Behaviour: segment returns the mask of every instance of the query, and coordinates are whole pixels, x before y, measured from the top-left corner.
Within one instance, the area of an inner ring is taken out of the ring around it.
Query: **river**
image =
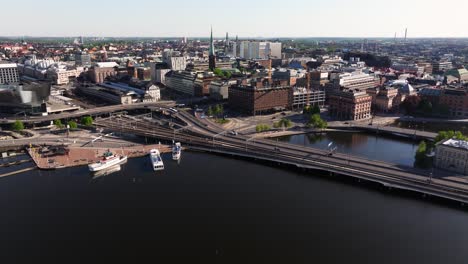
[[[115,261],[124,261],[128,263],[155,263],[159,260],[169,263],[423,263],[465,263],[468,258],[468,213],[463,209],[430,202],[422,198],[403,195],[352,181],[333,179],[313,173],[305,173],[254,162],[200,153],[184,152],[181,163],[177,164],[164,155],[166,171],[154,173],[151,169],[147,158],[130,159],[119,172],[94,179],[85,166],[54,171],[34,171],[0,179],[0,241],[3,263],[18,263],[24,260],[39,263],[60,259],[64,264],[72,260],[94,260],[98,257],[108,263]]]

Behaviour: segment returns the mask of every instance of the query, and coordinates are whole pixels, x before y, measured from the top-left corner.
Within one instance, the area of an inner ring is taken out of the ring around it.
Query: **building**
[[[83,67],[73,68],[68,66],[64,64],[56,63],[58,64],[51,65],[47,70],[47,78],[51,80],[52,80],[52,82],[58,85],[62,85],[70,83],[70,79],[73,79],[79,76],[83,71]]]
[[[446,106],[448,110],[450,116],[456,118],[461,118],[465,119],[468,118],[468,93],[466,89],[460,88],[459,89],[455,88],[445,88],[442,92],[439,103]]]
[[[282,57],[281,55],[282,45],[281,43],[271,42],[246,41],[245,41],[240,42],[240,52],[239,57],[246,59],[267,59],[274,58],[278,59]]]
[[[372,107],[374,111],[386,112],[390,112],[397,109],[399,107],[399,103],[395,99],[398,95],[398,89],[395,88],[390,86],[384,86],[382,87],[378,87],[374,89],[369,89],[368,88],[367,93],[372,96]]]
[[[378,79],[374,76],[357,71],[350,73],[345,73],[335,74],[333,80],[336,87],[343,87],[350,90],[354,90],[357,89],[362,90],[366,90],[370,88],[374,88],[375,86],[379,85]]]
[[[299,110],[304,108],[306,106],[313,106],[317,105],[323,107],[325,103],[325,91],[316,89],[308,89],[304,87],[293,87],[290,92],[290,108]]]
[[[194,82],[194,96],[200,97],[203,96],[209,96],[209,92],[210,92],[209,86],[214,79],[216,78],[214,74],[211,72],[205,72],[201,73],[198,73]]]
[[[451,61],[437,61],[432,63],[433,72],[436,73],[442,73],[453,68],[453,65]]]
[[[468,171],[468,141],[454,139],[450,139],[445,141],[441,142],[436,145],[435,156],[435,167],[446,170],[465,175],[467,175]]]
[[[18,70],[17,65],[16,63],[0,63],[0,84],[5,84],[18,83],[19,81],[19,74]]]
[[[112,76],[116,76],[118,72],[117,73],[116,67],[118,67],[118,64],[114,62],[98,62],[100,63],[96,63],[96,65],[91,68],[89,72],[90,78],[94,83],[100,83],[104,82],[107,77]]]
[[[137,78],[140,80],[151,80],[151,71],[150,67],[138,67],[136,68],[137,74]]]
[[[79,52],[75,54],[75,65],[78,66],[87,67],[91,67],[91,57],[89,53],[82,51],[84,52]]]
[[[215,80],[217,81],[212,81],[209,86],[209,90],[210,98],[212,98],[215,100],[219,100],[219,101],[228,99],[229,93],[229,87],[232,85],[236,84],[236,81],[229,81]]]
[[[341,90],[336,90],[331,93],[329,97],[329,112],[331,116],[337,119],[342,120],[360,120],[367,119],[371,117],[371,111],[372,97],[366,93],[366,90],[352,89],[345,89]]]
[[[15,113],[26,112],[32,113],[35,112],[44,112],[42,108],[43,104],[48,101],[51,91],[51,86],[49,82],[37,81],[23,81],[22,83],[10,84],[0,84],[0,111],[3,112]]]
[[[195,94],[194,84],[197,77],[197,74],[193,72],[183,71],[171,71],[165,75],[166,81],[166,85],[168,88],[180,93],[192,96],[196,95]]]
[[[270,80],[266,79],[260,80],[252,80],[249,84],[245,81],[229,87],[229,92],[228,101],[231,108],[237,111],[255,115],[275,111],[280,111],[289,108],[290,103],[289,96],[291,88],[286,82],[280,82],[274,81],[270,83]]]

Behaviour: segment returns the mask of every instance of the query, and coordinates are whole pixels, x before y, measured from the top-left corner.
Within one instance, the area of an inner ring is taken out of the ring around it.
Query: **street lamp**
[[[434,170],[434,161],[435,153],[432,149],[431,152],[427,154],[426,153],[426,157],[428,157],[432,159],[431,162],[431,170],[429,175],[428,182],[431,183],[432,181]]]

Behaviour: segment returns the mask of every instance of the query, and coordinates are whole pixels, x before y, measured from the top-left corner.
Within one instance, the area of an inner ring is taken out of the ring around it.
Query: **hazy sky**
[[[409,37],[468,37],[468,21],[467,16],[468,0],[296,0],[133,0],[80,0],[76,1],[62,0],[24,0],[20,1],[5,1],[0,5],[2,10],[0,18],[0,36],[130,36],[167,37],[176,36],[199,37],[208,36],[211,23],[216,37],[224,36],[227,31],[233,37],[237,34],[241,37],[393,37],[396,31],[401,38],[407,26]]]

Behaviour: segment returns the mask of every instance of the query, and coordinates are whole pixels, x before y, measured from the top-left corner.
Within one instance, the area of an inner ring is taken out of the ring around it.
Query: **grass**
[[[215,122],[219,124],[226,124],[230,122],[230,120],[228,119],[217,118],[216,120],[215,118]]]

